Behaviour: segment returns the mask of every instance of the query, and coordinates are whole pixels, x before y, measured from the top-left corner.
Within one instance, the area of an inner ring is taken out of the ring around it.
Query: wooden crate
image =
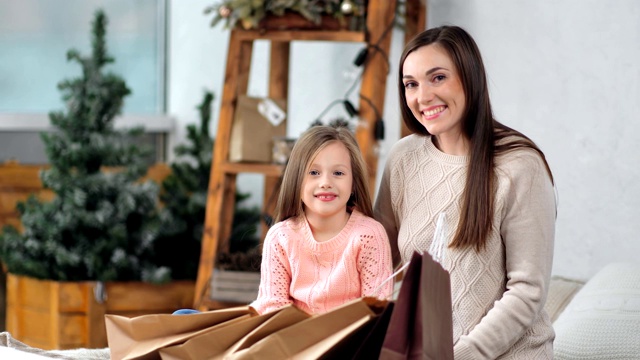
[[[260,281],[260,272],[233,271],[214,269],[211,285],[211,299],[216,301],[237,303],[240,304],[248,304],[257,298]]]
[[[176,281],[163,285],[156,285],[139,282],[105,282],[106,301],[99,303],[94,293],[99,287],[97,282],[92,281],[78,282],[61,282],[35,279],[7,273],[7,330],[15,338],[33,347],[47,349],[102,348],[107,346],[106,332],[104,318],[104,314],[116,314],[126,316],[135,316],[154,313],[170,313],[180,308],[188,308],[193,307],[194,281]]]

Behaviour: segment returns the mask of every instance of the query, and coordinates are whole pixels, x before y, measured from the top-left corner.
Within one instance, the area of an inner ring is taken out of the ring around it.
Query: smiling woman
[[[456,359],[509,359],[524,358],[549,359],[553,357],[553,330],[547,314],[543,308],[549,285],[553,253],[556,207],[552,176],[542,151],[523,134],[500,123],[493,117],[483,62],[477,44],[466,31],[456,26],[444,26],[424,31],[407,44],[400,58],[398,87],[403,121],[413,133],[395,144],[389,154],[376,200],[375,217],[386,228],[396,264],[408,262],[415,251],[426,252],[439,248],[437,239],[446,238],[442,266],[450,272],[453,313],[454,355]],[[446,231],[439,233],[441,217]]]

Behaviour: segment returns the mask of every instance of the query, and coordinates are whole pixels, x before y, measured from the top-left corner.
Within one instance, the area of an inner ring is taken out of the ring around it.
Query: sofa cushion
[[[555,359],[638,359],[640,352],[640,265],[629,263],[614,263],[606,266],[590,279],[574,297],[565,309],[554,323],[556,334],[554,345]]]
[[[547,299],[545,304],[545,308],[552,322],[554,322],[570,302],[578,291],[583,287],[584,281],[575,280],[553,275],[549,288]]]

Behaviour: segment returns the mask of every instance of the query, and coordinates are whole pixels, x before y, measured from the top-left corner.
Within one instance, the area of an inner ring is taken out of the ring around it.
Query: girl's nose
[[[320,183],[320,187],[323,189],[327,189],[332,187],[331,184],[330,180],[325,176],[323,176]]]

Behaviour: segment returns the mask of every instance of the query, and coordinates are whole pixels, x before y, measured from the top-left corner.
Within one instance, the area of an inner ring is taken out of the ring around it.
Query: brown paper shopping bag
[[[216,327],[212,330],[193,337],[182,344],[164,348],[159,351],[162,360],[176,360],[223,359],[227,355],[234,353],[239,347],[246,346],[247,341],[251,339],[255,342],[255,333],[263,333],[261,338],[280,329],[311,317],[307,313],[291,305],[276,311],[253,317],[222,327]]]
[[[453,340],[451,294],[449,273],[427,253],[421,255],[415,252],[405,273],[398,297],[395,303],[380,355],[380,359],[387,360],[412,359],[424,359],[453,360]]]
[[[281,99],[258,98],[240,95],[232,125],[229,152],[229,162],[255,162],[268,163],[272,161],[273,137],[284,137],[286,133],[286,101]]]
[[[258,315],[250,306],[241,306],[232,308],[185,315],[157,314],[145,315],[132,318],[115,315],[105,315],[105,320],[108,344],[112,359],[159,359],[158,349],[183,342],[192,337],[211,330],[216,326],[227,326],[243,319]]]
[[[311,317],[311,315],[292,305],[289,305],[277,311],[276,311],[274,315],[228,349],[221,357],[225,359],[232,359],[236,357],[238,353],[244,352],[254,344],[271,334]]]
[[[361,298],[345,304],[329,312],[314,316],[276,332],[262,339],[252,346],[234,354],[233,359],[309,359],[318,358],[330,350],[343,339],[374,318],[383,309],[386,302],[372,298]]]

